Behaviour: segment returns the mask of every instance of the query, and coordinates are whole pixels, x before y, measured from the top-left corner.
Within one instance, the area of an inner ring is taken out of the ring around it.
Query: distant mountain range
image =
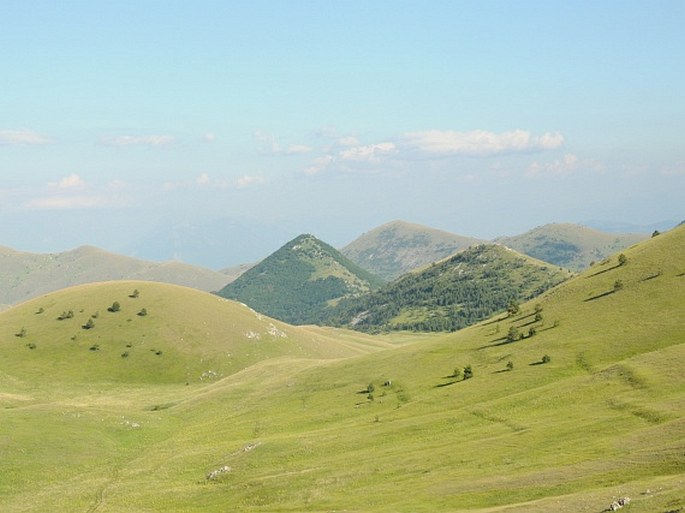
[[[611,234],[575,224],[548,224],[534,229],[520,235],[511,237],[500,237],[495,241],[535,258],[567,268],[575,271],[579,271],[588,267],[594,262],[598,262],[614,252],[621,250],[649,237],[647,234]]]
[[[470,246],[485,242],[479,239],[458,235],[416,224],[399,221],[394,221],[378,227],[364,234],[340,250],[342,254],[364,268],[387,280],[392,280],[406,273],[442,259]]]
[[[310,234],[304,234],[297,237],[240,276],[218,292],[220,296],[241,301],[260,312],[293,324],[308,324],[317,323],[328,309],[343,298],[357,296],[379,287],[383,280],[355,264],[334,248]]]
[[[185,285],[207,291],[218,291],[255,264],[247,263],[216,271],[175,261],[159,263],[124,256],[87,246],[61,253],[41,254],[22,252],[0,247],[0,309],[50,291],[87,282],[127,279],[142,279]],[[486,242],[472,237],[466,237],[420,225],[401,221],[394,221],[367,232],[341,249],[336,259],[342,258],[373,274],[386,280],[393,280],[408,272],[422,268],[468,247]],[[514,237],[503,237],[495,240],[520,252],[562,267],[577,271],[601,260],[613,252],[629,246],[642,239],[647,238],[649,234],[609,234],[578,225],[562,224],[549,224]],[[240,228],[226,225],[225,229],[234,235],[227,237],[223,245],[207,244],[204,249],[219,270],[221,262],[231,261],[226,248],[240,248],[241,254],[255,256],[250,262],[256,262],[265,255],[263,235],[255,235],[246,243],[240,239]],[[180,228],[175,235],[179,249],[187,243],[194,244],[208,237],[209,226],[198,230],[189,225]]]
[[[214,291],[224,286],[231,278],[223,273],[178,262],[155,263],[112,253],[90,246],[85,246],[63,253],[40,254],[17,251],[0,246],[0,309],[49,292],[76,285],[92,282],[132,279],[162,282],[187,286],[206,291]]]

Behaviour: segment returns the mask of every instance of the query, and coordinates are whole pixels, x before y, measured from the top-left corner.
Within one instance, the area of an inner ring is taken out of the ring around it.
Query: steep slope
[[[112,253],[91,246],[84,246],[67,252],[50,254],[40,254],[16,251],[9,248],[0,247],[0,305],[8,306],[49,292],[76,285],[93,282],[123,279],[134,279],[156,281],[186,286],[208,291],[214,291],[224,286],[231,279],[224,274],[178,262],[155,263]]]
[[[247,271],[218,292],[220,296],[241,301],[258,311],[293,324],[305,324],[316,323],[326,310],[342,298],[357,296],[380,286],[382,280],[357,266],[329,245],[308,234],[299,236]]]
[[[13,373],[5,358],[0,376],[2,411],[0,439],[3,461],[0,485],[4,513],[80,511],[218,513],[228,509],[245,512],[298,511],[541,513],[595,513],[608,510],[613,501],[629,496],[631,513],[678,512],[685,509],[685,440],[685,322],[680,312],[685,301],[685,226],[625,250],[625,260],[617,255],[522,306],[519,315],[497,317],[455,333],[424,337],[415,344],[338,361],[266,360],[211,384],[120,386],[105,381],[68,387],[59,368],[28,378]],[[527,331],[530,326],[537,326],[537,333],[508,343],[508,330]],[[471,378],[464,380],[464,368],[471,368]]]
[[[425,269],[404,275],[381,289],[356,299],[341,302],[331,313],[327,320],[336,325],[344,325],[367,331],[406,329],[426,331],[457,330],[479,321],[507,308],[511,301],[518,302],[530,299],[570,277],[570,273],[497,245],[486,244],[471,247]]]
[[[364,234],[340,250],[341,253],[362,267],[387,280],[392,280],[403,274],[444,258],[470,246],[484,242],[478,239],[462,236],[415,224],[399,221],[394,221],[378,227]]]
[[[610,234],[586,227],[572,224],[547,224],[520,235],[509,237],[500,237],[495,241],[538,259],[576,271],[582,270],[612,254],[647,238],[647,234]]]
[[[374,345],[343,345],[330,340],[325,334],[296,328],[268,318],[238,303],[190,288],[158,283],[134,281],[117,281],[83,285],[55,292],[19,305],[1,314],[0,359],[3,363],[2,371],[24,379],[38,378],[47,372],[57,380],[62,376],[74,382],[117,381],[121,382],[186,383],[215,380],[239,371],[262,360],[279,357],[316,358],[336,358],[359,354]]]

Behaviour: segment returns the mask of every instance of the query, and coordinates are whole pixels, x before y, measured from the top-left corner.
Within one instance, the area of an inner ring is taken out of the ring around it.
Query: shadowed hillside
[[[335,325],[342,325],[365,331],[377,332],[383,330],[451,331],[466,327],[518,303],[532,298],[572,276],[569,272],[498,245],[484,244],[471,247],[419,271],[408,273],[380,289],[359,298],[341,301],[327,320]]]
[[[221,296],[241,301],[249,305],[256,310],[293,324],[308,324],[317,323],[336,302],[347,297],[355,297],[381,286],[383,280],[356,265],[331,246],[310,235],[306,234],[299,236],[241,275],[217,293]]]

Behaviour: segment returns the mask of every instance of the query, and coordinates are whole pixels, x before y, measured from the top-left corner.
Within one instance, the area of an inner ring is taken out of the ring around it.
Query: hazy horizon
[[[550,222],[645,225],[682,222],[685,202],[685,101],[685,40],[681,35],[685,6],[682,2],[493,2],[393,1],[328,3],[259,1],[251,2],[23,2],[11,0],[2,3],[0,127],[0,245],[26,251],[56,252],[86,244],[145,258],[178,258],[195,264],[202,246],[226,253],[226,265],[250,261],[305,231],[339,247],[378,225],[397,219],[484,239],[517,234]]]

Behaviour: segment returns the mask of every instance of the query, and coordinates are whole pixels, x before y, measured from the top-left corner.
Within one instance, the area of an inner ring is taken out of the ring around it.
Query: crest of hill
[[[509,303],[526,301],[569,278],[570,272],[495,244],[484,244],[471,247],[419,271],[408,273],[382,288],[363,297],[341,302],[331,315],[328,321],[335,325],[343,325],[366,331],[393,330],[454,331],[484,319],[499,311],[506,309]]]
[[[497,238],[495,242],[503,244],[520,252],[541,260],[576,271],[582,270],[612,254],[647,238],[647,234],[612,234],[575,224],[555,223],[538,227],[523,234],[515,236]]]
[[[331,306],[343,298],[355,297],[377,288],[382,284],[383,280],[360,267],[344,256],[339,251],[310,234],[304,234],[297,237],[251,268],[218,292],[220,296],[241,301],[258,311],[293,324],[307,324],[316,323]]]
[[[161,283],[134,281],[117,281],[82,285],[61,290],[29,301],[0,313],[0,359],[3,363],[3,372],[24,380],[50,375],[51,379],[81,382],[111,381],[133,383],[193,383],[220,379],[264,360],[287,357],[292,358],[321,359],[346,357],[377,348],[383,344],[366,341],[358,337],[346,341],[344,336],[333,336],[331,331],[293,327],[259,314],[244,305],[196,289]]]
[[[134,279],[169,283],[191,287],[206,291],[214,291],[224,286],[231,279],[225,274],[179,262],[156,263],[116,254],[91,246],[83,246],[73,250],[59,253],[43,254],[16,251],[9,248],[0,248],[0,282],[3,286],[0,290],[0,303],[9,306],[49,292],[81,284],[103,281]]]
[[[392,280],[403,274],[444,258],[470,246],[485,242],[476,238],[466,237],[416,224],[400,221],[394,221],[378,227],[362,235],[340,250],[344,255],[362,267],[369,270],[387,280]]]

